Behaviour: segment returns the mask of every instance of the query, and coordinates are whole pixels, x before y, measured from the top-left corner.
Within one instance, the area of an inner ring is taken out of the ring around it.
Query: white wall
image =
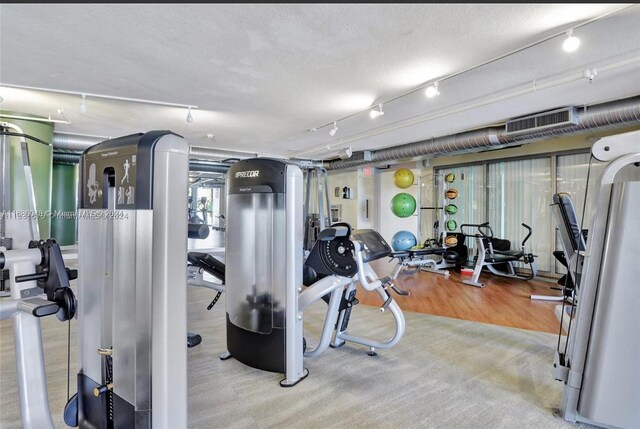
[[[330,205],[339,204],[342,206],[342,221],[349,223],[353,229],[375,228],[376,204],[374,180],[374,175],[365,176],[362,168],[360,170],[341,173],[329,173],[329,179]],[[351,188],[351,199],[342,199],[342,189],[346,186]],[[335,197],[335,187],[338,187],[340,196]],[[369,209],[367,218],[367,200]],[[368,170],[372,172],[373,168]]]
[[[392,235],[401,230],[405,230],[409,231],[418,237],[418,216],[419,207],[417,207],[413,215],[406,218],[400,218],[393,214],[391,210],[391,200],[397,194],[403,192],[410,194],[415,198],[418,206],[418,188],[417,183],[421,173],[419,169],[412,168],[411,170],[414,174],[414,184],[408,188],[404,189],[398,188],[393,181],[393,174],[399,167],[384,171],[377,175],[379,194],[377,204],[380,222],[378,229],[380,233],[391,246]]]
[[[358,211],[358,229],[376,229],[375,223],[377,208],[375,190],[375,179],[372,168],[368,170],[372,173],[368,176],[365,176],[363,168],[358,170]],[[368,202],[368,217],[367,214],[367,200]]]
[[[354,229],[358,228],[358,197],[359,193],[358,184],[358,171],[350,171],[352,172],[336,173],[330,173],[328,177],[329,179],[329,185],[330,205],[340,204],[342,207],[341,221],[349,223]],[[351,199],[342,199],[342,190],[345,186],[351,188]],[[339,196],[335,197],[335,188],[339,186]]]

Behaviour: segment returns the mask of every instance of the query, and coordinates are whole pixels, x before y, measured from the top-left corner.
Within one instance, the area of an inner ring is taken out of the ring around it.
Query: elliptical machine
[[[494,234],[489,222],[479,224],[464,224],[460,226],[461,232],[467,237],[471,236],[475,238],[477,247],[477,253],[474,271],[470,280],[464,280],[463,283],[469,285],[477,287],[485,287],[484,283],[479,282],[479,277],[483,268],[485,268],[494,275],[523,280],[530,280],[536,277],[537,271],[537,264],[535,260],[536,255],[526,252],[526,243],[532,235],[532,229],[524,223],[521,224],[528,232],[521,244],[520,250],[511,250],[509,241],[495,238]],[[514,263],[521,262],[528,264],[530,268],[530,273],[526,275],[517,274]],[[464,228],[476,228],[477,233],[471,234],[465,233]],[[499,244],[502,248],[502,250],[495,249]]]

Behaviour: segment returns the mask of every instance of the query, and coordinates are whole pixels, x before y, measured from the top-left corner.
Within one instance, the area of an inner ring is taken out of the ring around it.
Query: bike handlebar
[[[521,225],[528,230],[528,233],[525,238],[522,242],[522,247],[525,247],[525,244],[528,240],[532,234],[532,228],[527,225],[528,224],[522,223]]]
[[[479,235],[489,239],[493,238],[493,231],[488,222],[485,222],[481,224],[464,224],[460,225],[460,231],[466,236],[472,236],[476,237]],[[462,230],[466,227],[470,227],[477,228],[479,234],[467,234]],[[490,235],[487,235],[487,229]]]

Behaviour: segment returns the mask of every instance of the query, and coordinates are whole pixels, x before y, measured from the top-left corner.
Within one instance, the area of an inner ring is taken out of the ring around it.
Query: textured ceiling
[[[309,128],[319,127],[395,97],[427,81],[453,74],[559,33],[601,15],[626,7],[620,4],[445,4],[406,5],[340,4],[299,5],[201,4],[116,4],[30,5],[0,4],[0,83],[164,101],[199,106],[193,113],[194,123],[186,124],[184,109],[88,98],[86,114],[78,113],[80,97],[0,87],[3,109],[55,117],[59,106],[72,125],[56,125],[56,131],[108,136],[115,136],[153,129],[170,129],[187,137],[192,145],[292,156],[334,157],[337,149],[350,145],[357,149],[384,147],[488,125],[511,117],[570,104],[590,104],[640,94],[640,5],[575,29],[583,44],[578,51],[569,55],[561,50],[561,35],[493,63],[441,82],[440,96],[428,100],[421,91],[385,104],[385,115],[373,121],[365,112],[338,123],[339,129],[334,139],[328,135],[329,126],[310,133]],[[596,67],[599,73],[592,83],[579,78],[585,68]]]

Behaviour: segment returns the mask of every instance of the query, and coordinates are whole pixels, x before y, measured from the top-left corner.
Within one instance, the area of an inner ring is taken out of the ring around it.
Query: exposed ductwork
[[[72,153],[58,152],[53,152],[53,164],[65,164],[67,165],[78,164],[80,159],[80,153],[70,152]]]
[[[257,157],[258,153],[229,151],[203,147],[196,147],[192,146],[190,149],[190,159],[212,161],[223,161],[231,159],[239,160]]]
[[[221,173],[225,174],[229,168],[230,164],[191,160],[189,164],[189,171],[196,172]],[[69,165],[78,164],[81,156],[79,152],[72,153],[54,152],[53,155],[53,164],[62,164]]]
[[[52,143],[54,152],[82,152],[90,147],[108,139],[104,138],[91,136],[84,136],[58,133],[54,133]]]
[[[350,159],[346,160],[336,159],[327,163],[325,168],[332,170],[351,168],[367,164],[401,160],[413,158],[482,150],[536,142],[562,136],[576,135],[636,125],[640,125],[640,96],[630,98],[577,109],[578,123],[560,128],[528,133],[520,135],[507,135],[504,127],[494,127],[460,133],[373,151],[371,153],[371,161],[365,161],[362,152],[356,154]]]
[[[189,164],[189,171],[196,172],[221,173],[226,174],[231,164],[216,163],[212,162],[204,162],[191,160]]]
[[[54,152],[65,153],[81,153],[90,147],[107,140],[106,138],[65,134],[59,133],[54,133],[53,140],[53,148]],[[191,147],[190,152],[190,159],[194,160],[209,161],[222,161],[230,159],[243,159],[256,157],[259,154],[248,152],[240,152],[201,147]]]

